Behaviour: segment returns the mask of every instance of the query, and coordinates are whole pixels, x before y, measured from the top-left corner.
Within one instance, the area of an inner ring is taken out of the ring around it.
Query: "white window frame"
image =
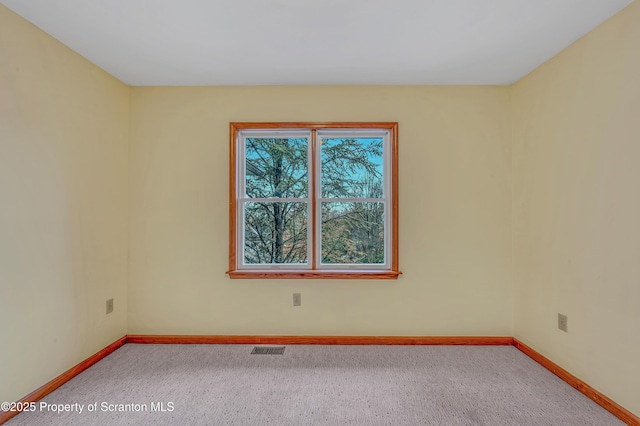
[[[237,185],[238,191],[237,201],[238,205],[237,212],[237,246],[238,270],[262,270],[266,269],[295,270],[312,269],[312,242],[313,238],[311,230],[312,224],[312,177],[310,172],[312,168],[312,131],[301,129],[288,130],[284,129],[272,130],[256,130],[244,130],[239,132],[238,143]],[[297,263],[276,264],[272,263],[254,264],[245,263],[244,249],[245,245],[245,210],[244,205],[250,202],[307,202],[307,264]],[[307,138],[307,180],[307,198],[280,198],[276,197],[266,198],[251,198],[246,196],[246,138]]]
[[[316,269],[321,270],[343,270],[343,269],[364,271],[371,270],[385,270],[390,269],[391,247],[390,228],[393,220],[390,205],[390,197],[391,191],[389,130],[373,129],[328,129],[317,131],[315,141],[317,154],[315,158],[315,174],[316,218]],[[335,264],[328,264],[322,263],[322,224],[321,207],[323,202],[382,202],[384,206],[384,263],[376,264],[357,264],[353,263]],[[322,198],[322,179],[321,160],[322,138],[383,138],[383,198]]]
[[[401,273],[398,267],[398,136],[397,123],[389,122],[364,123],[360,122],[346,123],[274,123],[230,123],[230,236],[229,269],[226,273],[232,278],[320,278],[361,279],[397,279]],[[322,202],[379,202],[384,204],[384,264],[322,264]],[[244,256],[245,242],[245,205],[250,202],[303,202],[307,204],[307,262],[303,264],[246,264]],[[347,138],[374,137],[383,139],[383,196],[379,198],[322,198],[321,179],[321,139],[328,138]],[[302,198],[250,198],[246,196],[246,141],[247,137],[282,138],[307,138],[307,196]]]

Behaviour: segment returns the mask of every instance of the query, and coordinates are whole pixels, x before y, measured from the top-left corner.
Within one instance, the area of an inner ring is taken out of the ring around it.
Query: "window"
[[[397,123],[230,123],[230,264],[228,273],[231,278],[366,278],[395,279],[398,275],[398,238]]]

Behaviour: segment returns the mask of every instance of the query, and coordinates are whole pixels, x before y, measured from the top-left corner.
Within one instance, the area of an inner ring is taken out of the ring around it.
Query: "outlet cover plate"
[[[568,332],[568,317],[565,315],[558,313],[558,329],[559,329],[565,332]]]

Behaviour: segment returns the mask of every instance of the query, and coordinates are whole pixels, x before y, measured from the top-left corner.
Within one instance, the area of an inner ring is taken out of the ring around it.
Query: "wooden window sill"
[[[281,270],[277,271],[271,270],[234,270],[226,272],[231,279],[380,279],[395,280],[403,272],[397,271],[366,271],[342,270],[338,271],[316,270]]]

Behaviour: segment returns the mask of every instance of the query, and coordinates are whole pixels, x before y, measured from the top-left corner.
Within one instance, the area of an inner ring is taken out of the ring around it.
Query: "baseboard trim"
[[[515,338],[513,340],[513,346],[557,376],[571,386],[595,402],[625,423],[629,425],[640,426],[640,418],[624,408],[609,398],[556,364],[530,347]]]
[[[311,345],[506,345],[512,345],[512,337],[472,336],[268,336],[222,335],[128,335],[126,343],[151,344],[265,344],[294,345],[298,344]]]
[[[127,335],[101,350],[23,398],[19,401],[24,403],[35,402],[43,398],[65,383],[124,345],[129,343],[146,344],[271,344],[292,345],[296,344],[341,345],[495,345],[508,346],[512,345],[621,420],[629,425],[640,426],[640,418],[545,357],[527,345],[512,337],[490,336],[266,336],[220,335]],[[0,411],[0,425],[17,415],[19,411]]]
[[[36,402],[49,394],[64,384],[121,347],[127,342],[127,335],[123,337],[81,362],[52,380],[34,391],[17,402],[25,403]],[[0,411],[0,425],[17,415],[21,411]]]

